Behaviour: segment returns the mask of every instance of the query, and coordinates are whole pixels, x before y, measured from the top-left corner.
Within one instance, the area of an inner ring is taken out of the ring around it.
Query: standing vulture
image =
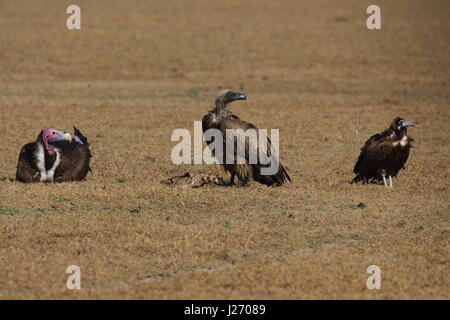
[[[396,176],[399,170],[403,168],[408,158],[411,147],[411,143],[413,139],[407,136],[407,127],[415,125],[399,117],[394,119],[389,128],[378,134],[374,135],[367,140],[361,151],[357,162],[354,168],[354,172],[357,176],[352,180],[352,184],[361,181],[366,182],[381,182],[382,179],[384,184],[387,188],[388,186],[386,177],[389,177],[389,186],[392,187],[392,177]]]
[[[90,164],[91,155],[87,138],[83,136],[79,130],[74,127],[74,134],[73,138],[69,133],[57,129],[49,128],[42,130],[38,136],[36,141],[27,144],[22,147],[19,157],[16,175],[17,180],[25,183],[40,182],[60,182],[75,181],[84,179],[89,171],[91,171]]]
[[[227,108],[228,103],[238,100],[246,100],[245,94],[233,92],[229,90],[224,90],[218,96],[215,101],[215,108],[207,113],[202,120],[202,129],[204,133],[209,129],[218,129],[222,133],[223,139],[223,153],[219,155],[216,149],[214,155],[226,170],[231,174],[230,185],[234,184],[235,175],[238,177],[238,186],[243,186],[247,185],[249,181],[253,180],[269,186],[280,186],[288,180],[291,181],[286,169],[278,161],[274,156],[270,160],[278,162],[278,171],[272,175],[265,175],[260,171],[264,167],[270,167],[270,164],[262,164],[260,160],[259,153],[256,163],[252,164],[249,163],[249,150],[254,147],[258,148],[256,152],[260,151],[258,145],[254,146],[249,144],[249,139],[245,139],[245,163],[241,164],[237,163],[237,147],[234,148],[234,153],[231,157],[235,163],[226,163],[227,144],[226,133],[227,129],[241,129],[245,131],[249,129],[253,129],[259,134],[260,130],[252,124],[242,120],[237,116],[230,112]],[[271,141],[267,136],[267,156],[271,157]],[[207,142],[209,147],[213,141]]]

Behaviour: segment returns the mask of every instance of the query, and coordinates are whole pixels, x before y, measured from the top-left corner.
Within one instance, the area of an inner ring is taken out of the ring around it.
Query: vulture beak
[[[69,143],[72,139],[72,136],[68,133],[64,131],[58,131],[57,130],[58,134],[57,136],[54,136],[48,139],[48,142],[51,143],[63,141],[69,141]]]
[[[65,132],[63,136],[65,140],[70,142],[72,139],[72,137],[70,133],[66,132]]]
[[[246,95],[241,93],[236,93],[236,100],[246,100]]]
[[[402,127],[413,126],[414,126],[414,123],[409,122],[405,120],[402,120],[401,125]]]

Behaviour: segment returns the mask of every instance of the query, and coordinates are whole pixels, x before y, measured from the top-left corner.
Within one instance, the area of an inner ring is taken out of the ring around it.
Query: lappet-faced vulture
[[[74,127],[74,133],[73,137],[67,132],[51,128],[43,129],[38,136],[36,141],[29,143],[23,146],[20,152],[16,174],[16,180],[27,183],[36,182],[60,182],[75,181],[84,179],[89,171],[91,171],[90,164],[91,155],[87,138],[83,136],[79,130]]]

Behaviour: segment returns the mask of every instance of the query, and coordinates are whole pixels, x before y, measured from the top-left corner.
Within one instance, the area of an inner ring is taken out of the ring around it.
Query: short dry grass
[[[449,202],[450,4],[446,1],[377,1],[382,7],[382,31],[368,31],[365,26],[367,1],[236,1],[145,1],[141,0],[79,1],[82,11],[82,31],[67,31],[65,10],[71,1],[40,0],[38,5],[29,0],[0,3],[0,189],[0,298],[156,298],[240,298],[296,299],[301,298],[407,298],[449,299],[449,268],[450,209]],[[224,174],[214,166],[176,166],[170,161],[172,131],[177,128],[189,128],[210,108],[215,95],[223,87],[245,92],[249,100],[233,104],[232,111],[261,128],[280,128],[282,161],[289,169],[294,183],[276,189],[254,184],[247,188],[207,187],[195,189],[166,186],[159,181],[186,172]],[[19,148],[36,137],[43,126],[70,129],[74,124],[90,138],[94,173],[81,183],[23,185],[13,181]],[[398,115],[418,124],[410,132],[416,143],[406,167],[394,181],[394,190],[374,185],[348,185],[360,147],[370,135],[382,130]],[[67,265],[81,266],[82,291],[69,291],[65,285]],[[366,289],[366,268],[373,263],[382,269],[382,290]],[[361,202],[368,204],[364,210],[356,206]]]

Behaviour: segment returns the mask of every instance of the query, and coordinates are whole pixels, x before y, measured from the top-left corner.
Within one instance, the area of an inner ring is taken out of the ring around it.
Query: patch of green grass
[[[60,202],[69,202],[70,200],[70,199],[63,196],[62,196],[57,199],[59,203]]]
[[[322,243],[326,243],[327,239],[325,237],[321,236],[311,236],[307,237],[305,242],[305,246],[309,248],[315,248],[322,244]]]
[[[191,89],[192,90],[188,90],[187,93],[190,97],[197,97],[199,96],[199,92],[197,90]]]
[[[182,264],[180,265],[179,265],[177,269],[179,270],[177,271],[188,271],[192,270],[195,266],[190,264]]]
[[[348,209],[357,210],[361,210],[361,208],[360,208],[356,205],[338,205],[334,206],[334,207],[341,210],[345,210],[344,211]]]
[[[170,204],[169,204],[171,208],[179,208],[180,206],[180,204],[176,202],[170,202]]]
[[[103,209],[109,213],[112,213],[113,212],[113,208],[109,207],[103,207]]]
[[[38,212],[34,212],[33,216],[34,218],[38,218],[44,216],[47,212],[48,210],[49,209],[40,207],[35,210]]]
[[[113,182],[116,183],[125,183],[126,181],[126,179],[120,178],[117,178],[113,179]]]
[[[15,208],[0,207],[0,214],[3,214],[11,216],[16,216],[20,214],[21,213],[20,210],[19,210]]]
[[[224,222],[224,226],[228,229],[231,229],[232,225],[231,219],[229,219]]]

